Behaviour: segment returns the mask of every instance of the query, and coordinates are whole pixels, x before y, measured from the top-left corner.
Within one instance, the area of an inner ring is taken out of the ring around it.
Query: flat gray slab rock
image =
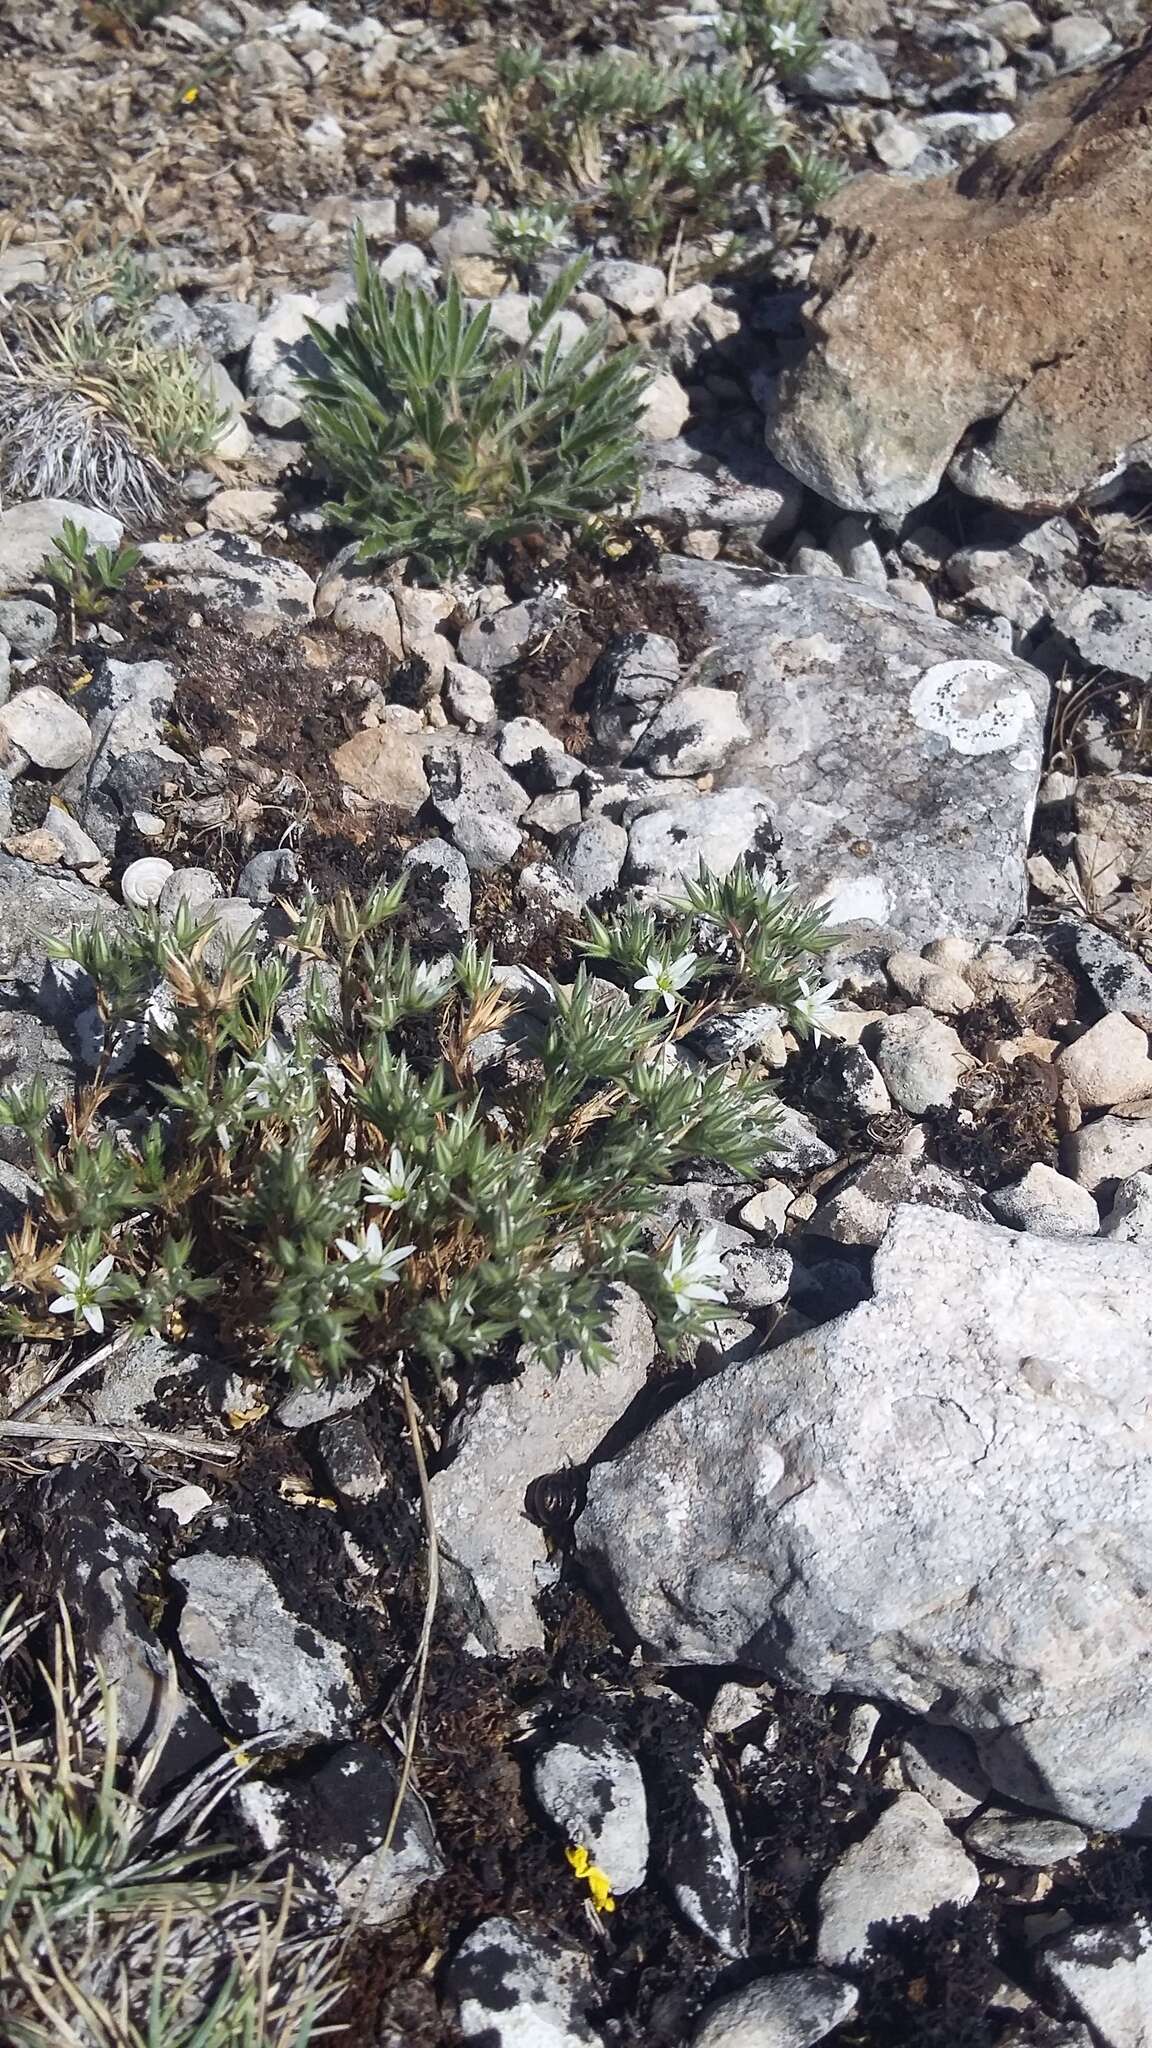
[[[804,892],[826,892],[837,920],[869,920],[922,943],[943,931],[982,937],[1008,930],[1024,911],[1026,852],[1040,769],[1049,684],[1037,671],[972,632],[922,614],[871,586],[832,577],[775,578],[721,564],[675,559],[661,573],[701,601],[718,638],[700,683],[739,675],[739,713],[753,736],[730,751],[716,777],[717,790],[761,791],[781,839],[780,862]]]
[[[209,1688],[227,1724],[242,1736],[270,1733],[295,1741],[332,1739],[349,1731],[355,1697],[353,1680],[341,1647],[313,1630],[289,1611],[269,1574],[255,1559],[205,1552],[183,1558],[171,1566],[170,1575],[187,1595],[178,1630],[183,1650]]]
[[[1099,1828],[1147,1827],[1152,1807],[1152,1733],[1145,1704],[1152,1671],[1152,1621],[1144,1591],[1152,1565],[1151,1294],[1145,1248],[1101,1239],[1054,1241],[916,1207],[899,1207],[874,1260],[874,1298],[762,1357],[728,1367],[658,1419],[617,1461],[594,1469],[576,1539],[584,1561],[617,1598],[640,1639],[666,1663],[740,1663],[806,1689],[889,1700],[971,1732],[994,1787],[1023,1803]]]
[[[654,1334],[641,1300],[631,1289],[619,1288],[610,1320],[611,1361],[598,1375],[589,1374],[573,1360],[554,1378],[541,1363],[528,1362],[517,1380],[487,1387],[474,1414],[467,1419],[456,1458],[431,1480],[433,1507],[446,1565],[449,1597],[469,1621],[485,1651],[501,1655],[544,1646],[544,1631],[534,1604],[549,1557],[544,1532],[525,1514],[525,1497],[533,1482],[587,1460],[642,1387],[655,1354]]]
[[[127,924],[127,913],[106,894],[80,883],[37,870],[27,862],[0,852],[0,978],[39,985],[45,961],[44,935],[62,939],[74,928],[87,929],[96,923],[110,930]]]
[[[941,1905],[964,1905],[974,1897],[979,1885],[978,1871],[935,1807],[917,1792],[905,1791],[884,1811],[865,1838],[848,1849],[820,1887],[818,1956],[825,1965],[857,1965],[873,1946],[877,1930],[906,1918],[925,1919]]]

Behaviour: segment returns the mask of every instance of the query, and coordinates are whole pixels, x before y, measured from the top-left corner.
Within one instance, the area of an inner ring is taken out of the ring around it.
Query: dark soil
[[[690,594],[665,583],[653,571],[653,553],[645,535],[634,529],[622,529],[622,543],[628,550],[618,563],[574,553],[563,566],[571,613],[504,681],[496,696],[501,717],[532,715],[559,737],[569,752],[580,755],[590,750],[583,688],[598,657],[613,639],[640,631],[658,632],[676,643],[685,670],[713,639],[701,607]]]

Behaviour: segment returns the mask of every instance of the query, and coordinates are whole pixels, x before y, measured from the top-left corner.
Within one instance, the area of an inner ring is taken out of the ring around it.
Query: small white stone
[[[866,1759],[875,1733],[881,1718],[880,1710],[869,1702],[861,1702],[853,1709],[849,1718],[844,1748],[844,1763],[851,1772],[857,1772]]]
[[[156,1506],[173,1514],[181,1527],[187,1526],[201,1513],[213,1504],[212,1496],[201,1486],[189,1483],[157,1497]]]
[[[1118,1011],[1104,1017],[1058,1055],[1055,1063],[1060,1076],[1071,1083],[1082,1109],[1110,1108],[1152,1095],[1152,1061],[1149,1057],[1147,1035]]]
[[[954,1030],[925,1008],[915,1008],[887,1019],[879,1026],[875,1060],[894,1100],[911,1115],[918,1116],[930,1108],[949,1104],[963,1074],[973,1064]]]
[[[54,772],[66,770],[86,760],[91,750],[91,734],[86,720],[75,708],[46,686],[33,685],[13,697],[0,708],[0,759],[4,754],[6,741],[37,767]]]
[[[951,968],[925,959],[914,953],[903,951],[891,955],[886,963],[886,972],[893,985],[917,1003],[921,1003],[937,1014],[949,1016],[963,1014],[974,1006],[976,998],[972,989],[960,974]]]
[[[681,432],[690,415],[690,401],[686,389],[672,372],[662,371],[650,378],[644,389],[643,406],[638,425],[638,431],[644,440],[664,442],[676,438]]]
[[[124,901],[132,907],[143,909],[158,903],[162,890],[175,872],[172,862],[157,856],[145,856],[130,864],[121,877],[121,894]]]
[[[727,1736],[768,1712],[768,1703],[761,1689],[732,1682],[720,1686],[708,1714],[706,1724],[708,1730],[712,1735]]]

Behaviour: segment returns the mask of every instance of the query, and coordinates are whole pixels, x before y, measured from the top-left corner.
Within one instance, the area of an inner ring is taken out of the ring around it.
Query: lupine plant
[[[357,296],[347,323],[332,333],[313,325],[312,335],[326,363],[320,375],[304,380],[304,412],[321,464],[345,492],[328,513],[361,536],[361,560],[409,556],[435,570],[465,568],[492,546],[515,536],[572,526],[628,497],[635,487],[643,384],[632,349],[602,356],[602,336],[590,329],[566,349],[559,317],[583,273],[584,260],[568,267],[531,311],[526,343],[511,349],[490,324],[490,306],[469,314],[454,280],[441,301],[405,285],[392,290],[378,277],[361,234],[353,251]]]
[[[728,34],[732,57],[722,64],[660,65],[637,55],[608,53],[548,63],[539,47],[502,52],[491,86],[468,86],[450,97],[439,116],[445,125],[465,132],[503,200],[544,204],[559,192],[616,235],[625,253],[650,260],[663,256],[684,236],[706,235],[731,224],[745,190],[761,186],[770,172],[785,196],[794,186],[789,124],[771,109],[763,88],[770,77],[803,68],[818,47],[817,14],[809,0],[743,0]]]
[[[770,1155],[776,1110],[769,1080],[755,1067],[710,1067],[685,1051],[703,1020],[767,1000],[802,1036],[821,1027],[828,990],[814,988],[805,968],[828,942],[824,920],[743,867],[722,881],[703,875],[682,901],[589,924],[586,959],[567,980],[538,981],[530,1010],[519,1012],[488,952],[468,944],[457,959],[418,960],[392,927],[403,909],[400,885],[298,911],[292,935],[271,953],[248,941],[215,955],[209,928],[144,912],[127,932],[77,931],[53,948],[92,976],[104,1035],[101,1066],[73,1105],[55,1113],[39,1080],[0,1093],[0,1121],[24,1132],[42,1194],[0,1261],[0,1329],[25,1336],[83,1337],[125,1323],[174,1336],[201,1306],[252,1359],[292,1376],[339,1375],[365,1354],[381,1361],[416,1352],[435,1370],[482,1359],[515,1335],[554,1370],[570,1357],[595,1370],[604,1360],[604,1287],[627,1280],[646,1298],[668,1350],[701,1337],[716,1321],[723,1280],[712,1243],[679,1239],[651,1250],[643,1228],[678,1169],[711,1159],[751,1176]],[[278,1021],[286,993],[303,978],[304,1020],[290,1037]]]
[[[142,559],[140,551],[131,546],[112,549],[105,545],[91,545],[86,527],[66,518],[44,565],[45,573],[62,592],[77,615],[85,617],[99,616],[107,607],[113,596],[119,594]]]

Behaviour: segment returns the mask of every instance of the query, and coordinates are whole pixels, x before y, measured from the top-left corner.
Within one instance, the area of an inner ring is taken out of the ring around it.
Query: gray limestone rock
[[[19,691],[0,706],[0,768],[11,759],[13,748],[35,767],[56,774],[86,762],[93,742],[86,720],[68,701],[46,686],[34,684]]]
[[[690,686],[675,695],[657,711],[633,750],[632,761],[657,777],[698,776],[719,767],[735,747],[751,737],[740,715],[737,697],[727,690]]]
[[[892,99],[892,88],[874,52],[864,45],[845,38],[832,37],[822,41],[818,58],[801,75],[799,86],[803,98],[837,104],[859,102],[885,103]]]
[[[979,1882],[978,1871],[935,1807],[915,1791],[901,1792],[862,1841],[849,1848],[822,1884],[819,1896],[818,1958],[827,1965],[859,1964],[887,1924],[907,1918],[924,1919],[944,1904],[965,1904],[975,1896]]]
[[[917,1117],[934,1107],[947,1106],[972,1062],[955,1030],[925,1008],[916,1007],[886,1018],[877,1026],[875,1058],[880,1072],[894,1100],[908,1113]]]
[[[725,875],[740,858],[767,860],[772,869],[773,810],[756,788],[732,786],[701,796],[678,795],[637,817],[631,825],[623,880],[652,895],[674,894],[687,878],[696,878],[702,864],[715,874]]]
[[[1020,1229],[1032,1231],[1051,1238],[1092,1237],[1099,1231],[1099,1212],[1092,1195],[1075,1181],[1042,1163],[1035,1163],[1020,1180],[994,1191],[988,1198],[988,1205],[999,1220]]]
[[[105,660],[77,701],[91,727],[92,751],[79,786],[81,821],[105,853],[113,852],[121,823],[146,804],[159,783],[184,767],[183,759],[164,741],[163,732],[176,693],[177,677],[164,661],[128,662]]]
[[[269,1573],[254,1558],[201,1552],[176,1560],[169,1573],[187,1596],[178,1626],[182,1648],[212,1694],[225,1721],[241,1738],[270,1733],[293,1742],[330,1740],[349,1732],[355,1701],[354,1682],[342,1648],[313,1630],[289,1610]]]
[[[149,1619],[146,1600],[155,1559],[154,1545],[101,1502],[99,1511],[84,1473],[75,1471],[59,1476],[53,1487],[51,1513],[48,1522],[60,1590],[68,1603],[80,1642],[116,1687],[119,1735],[126,1746],[150,1737],[165,1709],[169,1657]],[[166,1777],[191,1768],[219,1751],[219,1738],[193,1704],[176,1691],[171,1733],[165,1746],[163,1772]]]
[[[310,294],[286,293],[274,299],[258,323],[248,343],[243,385],[252,403],[252,409],[263,424],[278,431],[301,418],[300,376],[320,374],[325,361],[308,328],[311,320],[331,331],[346,318],[346,301],[340,299],[326,304]]]
[[[1128,1922],[1098,1927],[1079,1928],[1059,1939],[1045,1951],[1041,1965],[1051,1981],[1063,1991],[1090,2026],[1094,2040],[1104,2048],[1147,2048],[1152,2012],[1152,1921],[1140,1914]]]
[[[922,1794],[950,1823],[969,1819],[989,1798],[992,1787],[969,1738],[954,1729],[923,1722],[906,1737],[900,1748],[900,1768],[907,1787]]]
[[[836,920],[867,919],[922,943],[943,930],[982,936],[1011,928],[1024,909],[1027,842],[1040,770],[1049,684],[1039,672],[1010,655],[991,657],[987,641],[967,630],[916,612],[884,592],[843,578],[765,576],[753,571],[677,558],[664,564],[664,577],[698,597],[715,631],[717,643],[699,679],[739,677],[738,709],[752,737],[729,753],[717,775],[719,795],[757,792],[771,811],[786,872],[807,891],[826,893]]]
[[[920,1204],[974,1221],[983,1220],[985,1215],[979,1192],[950,1171],[922,1158],[878,1157],[850,1170],[823,1195],[808,1224],[812,1233],[842,1244],[868,1248],[880,1245],[895,1209],[903,1204]]]
[[[664,1882],[683,1917],[725,1956],[736,1959],[746,1952],[747,1933],[743,1875],[721,1786],[706,1748],[675,1730],[665,1730],[660,1743],[651,1747],[644,1761],[651,1788],[655,1859],[661,1867]]]
[[[629,842],[625,828],[605,816],[595,816],[562,833],[553,854],[556,869],[562,880],[582,903],[592,902],[618,885]]]
[[[1152,596],[1143,591],[1103,585],[1082,589],[1054,613],[1053,625],[1084,662],[1143,683],[1152,682]]]
[[[830,1971],[814,1967],[758,1978],[721,1998],[707,2008],[693,2037],[692,2048],[813,2048],[855,2011],[859,1995],[855,1987]]]
[[[655,1353],[655,1338],[642,1302],[630,1288],[612,1289],[608,1336],[610,1362],[599,1374],[590,1374],[570,1360],[554,1378],[542,1364],[527,1358],[519,1378],[487,1387],[462,1428],[455,1458],[431,1479],[433,1509],[454,1588],[454,1601],[490,1653],[507,1654],[543,1645],[544,1633],[533,1602],[548,1553],[543,1531],[525,1515],[525,1496],[534,1481],[587,1461],[644,1384]]]
[[[674,642],[659,633],[637,632],[616,637],[601,653],[589,674],[587,690],[591,704],[591,724],[599,747],[614,759],[623,758],[659,707],[671,697],[680,679],[680,655]]]
[[[412,900],[418,903],[422,922],[420,927],[431,945],[442,939],[446,945],[458,946],[466,939],[471,925],[472,895],[469,867],[461,852],[443,840],[434,839],[421,842],[407,850],[401,866],[411,877]]]
[[[516,662],[526,650],[537,628],[536,610],[526,602],[504,607],[467,624],[462,630],[458,642],[458,661],[490,680]]]
[[[0,635],[8,642],[12,654],[20,658],[36,658],[51,646],[57,632],[57,618],[54,610],[42,600],[20,599],[0,600]]]
[[[1058,1819],[1013,1813],[990,1807],[964,1831],[965,1846],[994,1862],[1030,1868],[1044,1869],[1083,1853],[1088,1845],[1088,1837],[1082,1829]]]
[[[1061,1163],[1065,1171],[1083,1187],[1099,1197],[1109,1197],[1116,1193],[1117,1184],[1152,1169],[1152,1118],[1128,1118],[1118,1115],[1105,1115],[1082,1125],[1062,1139]]]
[[[312,576],[288,558],[264,554],[251,538],[237,533],[212,533],[204,536],[172,542],[158,541],[145,544],[141,550],[147,568],[163,582],[223,607],[237,608],[254,621],[276,624],[305,622],[313,618],[315,586]]]
[[[608,1875],[615,1893],[624,1895],[638,1888],[644,1881],[648,1866],[649,1840],[646,1795],[639,1765],[605,1721],[591,1714],[582,1714],[554,1731],[533,1767],[533,1787],[537,1800],[569,1844],[586,1847],[594,1864]]]
[[[1116,1191],[1111,1208],[1101,1227],[1102,1235],[1137,1244],[1152,1244],[1152,1174],[1140,1172],[1123,1181]]]
[[[73,929],[99,924],[109,929],[121,928],[126,920],[126,912],[105,894],[80,883],[32,868],[29,864],[0,851],[0,980],[27,983],[34,988],[40,983],[44,964],[44,935],[63,938]],[[53,977],[53,990],[58,987],[58,977]]]
[[[17,503],[0,512],[0,595],[22,591],[32,585],[68,521],[86,530],[91,546],[103,545],[115,550],[123,540],[124,524],[112,515],[70,500],[48,498]]]
[[[717,439],[712,447],[693,445],[681,437],[647,444],[636,517],[690,530],[725,531],[735,528],[753,528],[766,540],[791,532],[799,518],[803,492],[795,478],[748,432],[736,439]]]
[[[464,2041],[474,2048],[602,2048],[601,2038],[586,2016],[596,1997],[589,1962],[581,1951],[565,1947],[546,1934],[503,1917],[484,1921],[458,1948],[445,1969],[445,1987]]]
[[[672,1407],[614,1462],[594,1469],[576,1535],[581,1556],[619,1602],[642,1643],[667,1663],[741,1663],[789,1684],[894,1701],[971,1733],[993,1784],[1010,1797],[1095,1827],[1146,1827],[1152,1807],[1152,1746],[1144,1704],[1152,1662],[1152,1632],[1141,1590],[1152,1563],[1152,1463],[1148,1456],[1147,1383],[1152,1364],[1152,1307],[1143,1248],[1105,1240],[1053,1241],[910,1207],[898,1209],[873,1264],[874,1299],[774,1350],[770,1374],[760,1359],[732,1366]]]
[[[286,1779],[249,1780],[238,1793],[239,1809],[255,1830],[265,1854],[291,1855],[292,1861],[348,1917],[367,1927],[391,1927],[404,1917],[421,1887],[442,1875],[444,1867],[427,1807],[413,1785],[406,1790],[389,1849],[382,1853],[399,1785],[399,1766],[388,1753],[363,1741],[339,1745],[324,1761]]]
[[[1107,1011],[1125,1013],[1147,1029],[1152,1029],[1152,970],[1111,932],[1077,917],[1059,919],[1046,935],[1049,947],[1055,956],[1080,973],[1101,1006]]]

